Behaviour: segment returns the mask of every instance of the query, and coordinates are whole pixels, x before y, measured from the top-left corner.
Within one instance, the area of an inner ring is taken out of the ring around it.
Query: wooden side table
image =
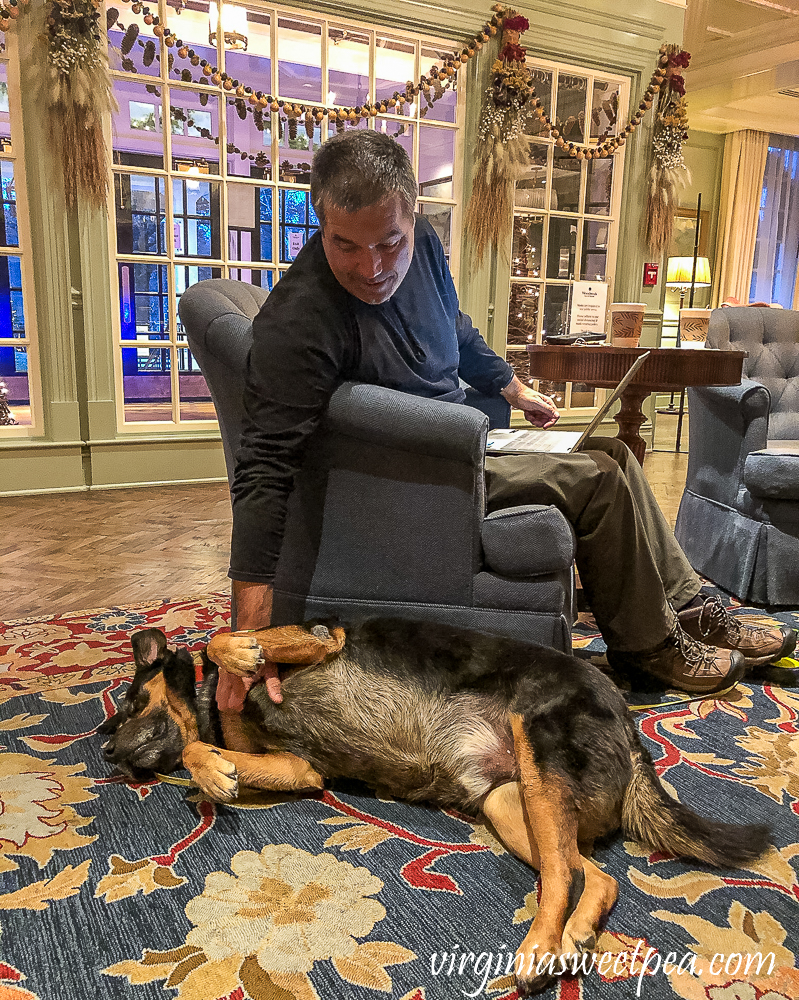
[[[622,394],[620,408],[615,418],[619,426],[617,437],[629,446],[639,463],[643,462],[647,444],[638,432],[646,418],[642,410],[643,401],[653,392],[678,391],[690,386],[737,385],[741,381],[743,361],[747,352],[702,349],[660,348],[650,350],[650,356]],[[638,356],[646,352],[646,348],[622,348],[606,346],[543,345],[528,345],[530,373],[533,378],[559,382],[582,382],[595,387],[615,388]]]

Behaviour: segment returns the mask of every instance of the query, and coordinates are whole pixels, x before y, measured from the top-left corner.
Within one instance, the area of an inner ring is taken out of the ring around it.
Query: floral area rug
[[[228,599],[213,596],[9,622],[0,628],[0,1000],[111,998],[203,1000],[366,1000],[386,996],[404,1000],[485,996],[493,1000],[513,1000],[517,995],[507,967],[537,908],[536,874],[464,816],[377,798],[361,785],[338,785],[311,799],[252,796],[233,806],[217,806],[183,785],[159,782],[126,784],[109,776],[96,727],[109,716],[132,674],[129,634],[154,625],[195,651],[228,621]],[[776,847],[746,870],[720,871],[647,853],[619,835],[597,848],[594,859],[620,882],[620,897],[599,940],[596,964],[579,977],[567,976],[542,994],[549,1000],[645,997],[649,1000],[796,1000],[799,995],[799,772],[796,691],[744,683],[726,697],[669,704],[637,713],[639,727],[666,784],[681,800],[722,820],[769,823]],[[598,649],[590,620],[581,621],[574,641],[590,655]],[[799,625],[799,613],[778,616]]]

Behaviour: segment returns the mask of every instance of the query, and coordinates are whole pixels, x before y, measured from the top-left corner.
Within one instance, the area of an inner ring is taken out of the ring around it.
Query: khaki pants
[[[550,504],[559,508],[576,533],[576,563],[584,591],[598,626],[609,647],[621,651],[641,651],[653,648],[668,635],[674,618],[668,604],[679,609],[698,593],[702,584],[683,553],[660,510],[637,460],[623,443],[614,438],[591,438],[585,451],[568,455],[529,454],[485,457],[488,511],[529,504]]]

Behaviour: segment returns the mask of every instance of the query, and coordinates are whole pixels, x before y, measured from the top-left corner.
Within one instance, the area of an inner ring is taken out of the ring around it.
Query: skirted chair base
[[[799,509],[796,504],[777,512],[782,524],[757,521],[721,503],[696,494],[686,489],[682,498],[675,531],[676,538],[690,559],[695,570],[746,603],[762,605],[795,605],[799,592]]]

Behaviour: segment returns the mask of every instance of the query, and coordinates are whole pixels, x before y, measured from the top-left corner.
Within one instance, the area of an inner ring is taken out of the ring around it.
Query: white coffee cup
[[[612,303],[610,307],[611,341],[613,346],[631,348],[638,347],[643,328],[643,323],[646,310],[646,303],[631,303]]]
[[[691,349],[704,349],[707,339],[711,309],[683,308],[679,314],[680,347]]]

